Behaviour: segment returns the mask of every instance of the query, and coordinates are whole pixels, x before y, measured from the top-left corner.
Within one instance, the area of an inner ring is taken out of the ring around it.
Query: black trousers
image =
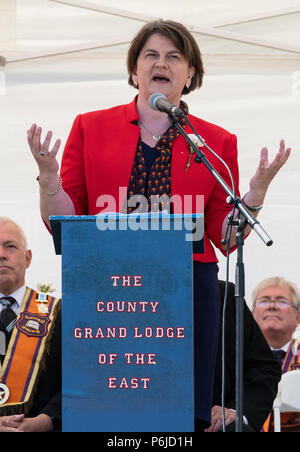
[[[216,358],[218,345],[219,323],[220,295],[218,281],[218,267],[216,263],[204,263],[194,262],[194,345],[195,355],[194,359],[195,375],[195,417],[199,425],[209,426],[211,421],[211,415]]]

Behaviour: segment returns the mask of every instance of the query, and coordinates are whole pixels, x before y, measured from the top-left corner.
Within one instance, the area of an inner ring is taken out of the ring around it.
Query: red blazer
[[[126,191],[131,173],[140,133],[140,128],[133,122],[139,119],[135,98],[130,104],[118,106],[109,109],[86,113],[76,117],[65,147],[61,167],[61,175],[64,189],[73,201],[76,215],[96,215],[101,212],[121,212],[126,198]],[[204,233],[205,253],[201,255],[194,255],[194,259],[204,262],[218,262],[211,242],[221,250],[221,232],[224,219],[231,209],[226,203],[227,195],[203,164],[196,163],[193,156],[189,169],[185,171],[190,154],[189,146],[181,135],[174,142],[172,150],[171,185],[172,196],[177,195],[183,196],[192,195],[195,203],[196,195],[204,195],[205,235]],[[189,119],[199,134],[218,155],[225,160],[233,175],[238,194],[239,175],[237,157],[237,143],[236,136],[217,126],[190,115]],[[218,159],[204,148],[202,148],[212,164],[231,188],[230,178],[227,171]],[[203,212],[203,203],[192,209],[184,203],[183,212],[180,211],[180,205],[174,207],[174,213],[179,213]],[[187,124],[186,133],[193,133]]]

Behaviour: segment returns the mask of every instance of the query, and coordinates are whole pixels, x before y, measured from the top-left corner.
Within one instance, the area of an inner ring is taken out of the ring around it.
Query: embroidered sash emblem
[[[45,337],[48,333],[48,326],[51,321],[48,317],[43,317],[37,314],[27,312],[23,312],[20,316],[16,323],[16,326],[19,331],[25,334],[29,337]]]

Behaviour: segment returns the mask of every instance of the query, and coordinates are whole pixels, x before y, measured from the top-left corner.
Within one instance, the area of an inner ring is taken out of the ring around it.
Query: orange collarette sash
[[[295,370],[300,369],[300,344],[298,340],[292,340],[282,366],[282,372],[283,374],[287,372]],[[265,422],[261,431],[264,432],[269,432],[271,424],[272,418],[272,413],[271,413]]]
[[[56,315],[60,307],[60,299],[44,294],[40,294],[29,288],[27,288],[21,307],[19,315],[15,324],[1,371],[2,380],[1,383],[7,386],[9,390],[9,397],[6,403],[0,406],[0,415],[19,413],[28,411],[29,407],[39,375],[40,368],[47,351],[47,345],[52,333]]]

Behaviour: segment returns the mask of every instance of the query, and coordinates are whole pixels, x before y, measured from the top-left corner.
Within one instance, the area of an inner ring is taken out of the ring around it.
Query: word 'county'
[[[106,302],[102,301],[98,301],[96,307],[97,305],[97,312],[126,312],[128,313],[133,312],[133,313],[137,312],[141,312],[143,313],[150,309],[152,313],[156,313],[157,307],[159,303],[157,302],[135,301],[108,301]]]

